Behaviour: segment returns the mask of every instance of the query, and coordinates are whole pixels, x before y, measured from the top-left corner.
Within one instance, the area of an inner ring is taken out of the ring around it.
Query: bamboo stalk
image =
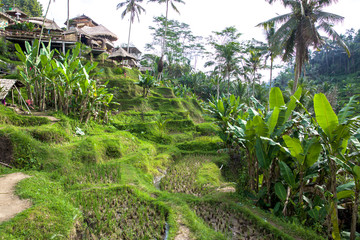
[[[1,162],[0,163],[0,164],[4,166],[12,169],[13,167],[5,163]]]

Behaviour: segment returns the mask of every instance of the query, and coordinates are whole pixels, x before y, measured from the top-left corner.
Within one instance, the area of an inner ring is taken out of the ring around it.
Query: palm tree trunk
[[[42,38],[43,30],[44,30],[45,20],[47,16],[51,3],[52,0],[49,0],[48,6],[44,17],[42,25],[39,39],[39,43],[37,52],[39,52],[40,47]]]
[[[229,72],[227,72],[228,84],[228,98],[230,95],[230,76]]]
[[[128,39],[127,52],[130,53],[129,50],[130,39],[131,29],[133,16],[134,12],[131,12],[130,22],[129,29]]]
[[[69,1],[71,0],[67,0],[67,30],[69,30]]]
[[[253,84],[252,89],[253,87],[252,95],[255,96],[255,84],[256,72],[256,68],[252,69],[254,70],[253,77],[253,82],[252,86]]]
[[[162,55],[160,56],[163,56],[166,50],[166,39],[168,27],[168,6],[169,0],[167,0],[166,3],[166,11],[165,26],[165,30],[163,38],[163,44]]]

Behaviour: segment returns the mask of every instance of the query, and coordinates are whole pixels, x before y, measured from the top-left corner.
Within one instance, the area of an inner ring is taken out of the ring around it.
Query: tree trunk
[[[358,212],[359,196],[360,185],[359,182],[355,180],[355,198],[353,203],[352,216],[351,227],[350,240],[355,240],[356,238],[356,234],[357,216]]]
[[[298,199],[300,207],[302,206],[303,200],[304,184],[304,182],[303,177],[304,173],[302,169],[302,166],[300,166],[300,171],[299,176],[300,184],[299,197],[299,201]]]
[[[252,95],[255,96],[255,84],[256,72],[256,68],[254,68],[253,71],[254,71],[253,74],[253,85],[252,83],[253,87],[252,85],[253,90]]]
[[[230,95],[230,75],[228,70],[227,74],[228,84],[228,98]]]
[[[127,52],[130,53],[129,48],[130,48],[129,43],[130,45],[130,39],[131,29],[133,16],[134,12],[133,11],[131,12],[130,23],[129,28],[128,39]]]
[[[161,56],[164,56],[166,49],[166,39],[168,27],[168,8],[169,0],[167,0],[166,3],[166,11],[165,26],[165,30],[163,38],[163,47]]]
[[[70,26],[69,21],[69,6],[70,8],[69,4],[69,0],[67,0],[67,30],[69,30],[69,24]]]
[[[288,205],[291,192],[291,188],[289,186],[287,190],[287,195],[286,200],[284,204],[284,207],[282,212],[285,217],[287,214],[287,205]]]
[[[337,199],[336,180],[336,164],[333,159],[329,159],[330,163],[330,191],[332,194],[331,200],[330,201],[331,205],[330,210],[330,217],[332,225],[332,233],[333,237],[335,234],[335,239],[340,239],[339,229],[338,218]]]
[[[40,34],[38,47],[37,52],[37,58],[38,56],[38,55],[41,43],[43,31],[44,30],[45,20],[47,16],[51,3],[52,0],[49,0],[49,1],[45,15],[43,20]]]

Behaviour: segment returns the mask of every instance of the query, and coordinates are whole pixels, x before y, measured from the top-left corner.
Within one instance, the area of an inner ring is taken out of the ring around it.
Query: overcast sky
[[[271,5],[262,0],[223,0],[219,1],[211,0],[185,0],[186,4],[176,4],[180,12],[180,15],[171,9],[169,15],[169,19],[175,19],[188,24],[195,35],[202,36],[206,36],[210,35],[212,31],[219,31],[229,26],[235,26],[243,34],[242,39],[248,39],[255,38],[261,40],[263,39],[263,33],[261,28],[257,28],[254,26],[261,22],[269,19],[279,14],[287,13],[289,10],[282,7],[279,3]],[[116,4],[125,0],[70,0],[70,18],[84,14],[88,16],[98,23],[103,25],[116,34],[119,38],[118,44],[127,43],[128,30],[129,24],[129,15],[122,19],[120,18],[121,9],[116,10]],[[144,1],[141,5],[146,9],[146,13],[140,16],[140,23],[135,22],[132,29],[132,33],[131,42],[141,50],[143,50],[146,43],[151,42],[150,32],[148,28],[152,23],[153,17],[165,14],[165,4],[161,5]],[[340,33],[344,33],[346,29],[352,28],[359,29],[360,25],[359,8],[360,10],[360,0],[340,0],[339,2],[325,9],[325,10],[345,17],[344,22],[336,25],[335,29]],[[54,19],[61,28],[66,20],[67,10],[66,0],[55,0],[50,7],[48,18]],[[48,4],[48,0],[40,0],[45,12],[46,8]]]
[[[278,3],[271,5],[262,0],[223,0],[219,1],[211,0],[184,0],[186,4],[175,3],[180,12],[180,15],[171,9],[169,12],[169,19],[174,19],[189,24],[194,35],[207,37],[214,31],[220,31],[229,26],[235,26],[242,34],[241,40],[254,39],[265,41],[262,28],[254,27],[259,23],[274,17],[278,14],[288,13],[290,9],[285,9],[282,5]],[[116,5],[125,0],[70,0],[70,18],[84,14],[91,18],[96,22],[103,25],[118,36],[119,40],[115,44],[127,43],[129,20],[129,15],[122,19],[121,16],[122,9],[116,10]],[[151,33],[148,27],[153,24],[153,16],[165,15],[165,4],[160,5],[155,3],[147,3],[146,0],[141,5],[146,9],[146,13],[140,16],[140,23],[136,20],[132,27],[131,38],[130,42],[143,51],[146,43],[150,43],[152,40]],[[360,4],[360,0],[341,0],[337,3],[323,10],[346,17],[344,22],[336,25],[335,28],[339,33],[345,33],[346,29],[354,28],[356,30],[360,29],[360,19],[359,14]],[[48,16],[49,19],[54,19],[60,27],[63,27],[67,16],[67,0],[51,0],[51,4]],[[47,0],[39,0],[45,11],[49,1]]]

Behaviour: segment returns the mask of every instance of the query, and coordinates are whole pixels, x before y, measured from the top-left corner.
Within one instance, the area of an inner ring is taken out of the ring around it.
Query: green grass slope
[[[84,125],[59,113],[52,114],[61,120],[55,123],[49,122],[46,118],[17,115],[11,110],[0,105],[0,148],[6,150],[2,161],[16,168],[10,169],[0,166],[0,175],[21,170],[32,177],[22,181],[17,187],[16,192],[22,198],[30,198],[32,206],[9,221],[0,224],[0,239],[174,239],[179,229],[188,229],[188,239],[241,239],[245,238],[268,239],[305,239],[322,239],[309,231],[299,227],[291,232],[285,229],[293,229],[292,225],[279,220],[267,221],[262,213],[250,210],[247,206],[239,205],[240,200],[233,191],[236,184],[225,181],[222,168],[226,168],[229,160],[227,155],[218,151],[222,148],[220,139],[216,136],[217,128],[204,120],[203,111],[195,99],[176,98],[170,88],[160,87],[151,90],[150,96],[146,99],[141,96],[142,92],[141,88],[135,85],[138,72],[128,69],[113,69],[107,68],[109,79],[108,86],[118,104],[108,125],[100,125],[94,122]]]

